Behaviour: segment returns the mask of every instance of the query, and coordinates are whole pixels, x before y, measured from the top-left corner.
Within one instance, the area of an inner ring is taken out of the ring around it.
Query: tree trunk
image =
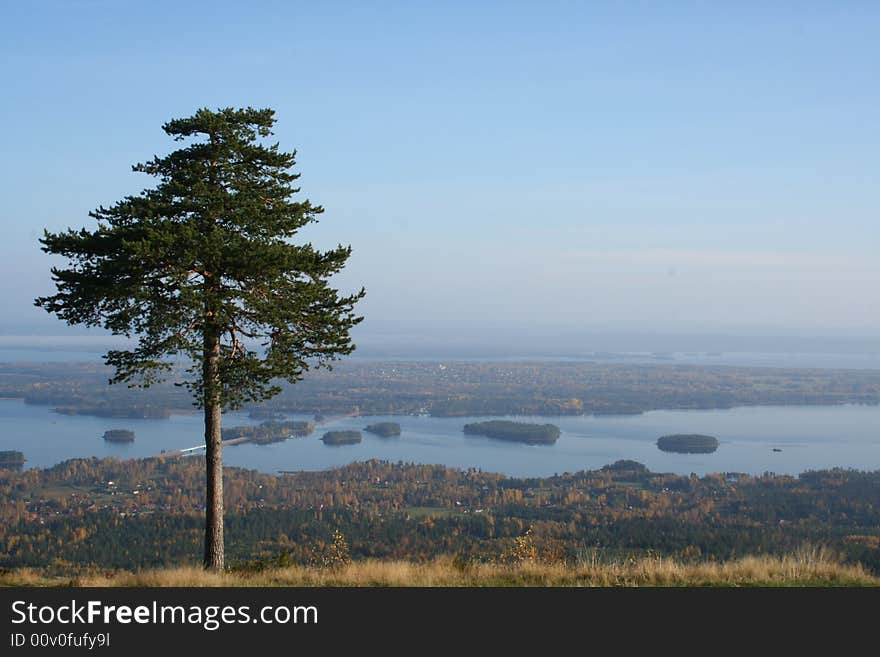
[[[205,439],[206,451],[206,511],[204,564],[205,570],[222,571],[225,565],[224,544],[224,515],[221,418],[222,405],[220,399],[219,365],[220,357],[220,337],[218,332],[209,330],[205,333],[203,366]]]

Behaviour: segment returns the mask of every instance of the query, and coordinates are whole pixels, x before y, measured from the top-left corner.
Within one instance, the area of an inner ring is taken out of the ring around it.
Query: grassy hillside
[[[512,564],[462,564],[446,556],[422,563],[399,561],[363,560],[331,568],[295,566],[262,570],[252,573],[209,574],[197,568],[160,569],[137,572],[114,571],[81,576],[72,579],[48,577],[32,569],[13,569],[0,572],[0,586],[102,586],[157,587],[270,586],[410,586],[433,587],[528,586],[835,586],[880,586],[880,579],[857,565],[845,565],[821,551],[814,550],[783,557],[749,557],[722,563],[684,564],[665,558],[650,558],[609,563],[586,563],[578,565],[550,564],[529,560]]]

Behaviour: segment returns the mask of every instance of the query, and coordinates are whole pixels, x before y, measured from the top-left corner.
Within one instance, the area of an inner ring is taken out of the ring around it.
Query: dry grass
[[[517,564],[474,563],[462,566],[449,557],[443,557],[424,563],[370,560],[354,562],[338,568],[326,569],[295,566],[250,573],[211,574],[194,567],[145,571],[133,573],[119,572],[74,578],[49,578],[36,571],[23,569],[7,571],[0,575],[0,586],[117,586],[142,587],[282,586],[373,586],[468,587],[491,586],[880,586],[880,578],[871,575],[858,565],[845,565],[820,550],[805,550],[786,557],[749,557],[722,563],[681,564],[669,559],[653,558],[608,563],[592,562],[575,566],[528,561]]]

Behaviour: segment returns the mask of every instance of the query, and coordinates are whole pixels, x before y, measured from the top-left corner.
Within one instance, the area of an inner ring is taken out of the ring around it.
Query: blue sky
[[[148,177],[131,173],[129,165],[174,148],[159,126],[202,107],[250,105],[277,109],[277,138],[286,149],[297,148],[303,195],[327,208],[320,223],[302,234],[319,245],[352,244],[355,253],[338,283],[346,289],[367,286],[365,331],[422,321],[437,326],[461,321],[535,328],[557,326],[598,330],[872,334],[880,332],[878,219],[880,4],[871,2],[804,2],[299,3],[295,2],[1,2],[0,63],[3,79],[0,240],[0,333],[65,332],[65,327],[29,305],[33,296],[49,291],[48,259],[35,244],[42,228],[90,225],[87,211],[153,184]]]

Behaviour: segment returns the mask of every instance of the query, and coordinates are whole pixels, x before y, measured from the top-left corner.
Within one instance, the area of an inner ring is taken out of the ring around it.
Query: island
[[[361,431],[348,430],[346,431],[330,431],[325,433],[321,439],[326,445],[343,445],[360,443],[362,439]]]
[[[492,420],[476,423],[466,424],[463,429],[464,433],[470,435],[480,435],[495,439],[532,444],[554,444],[560,435],[560,429],[552,424],[534,424],[500,420]]]
[[[10,450],[6,451],[0,451],[0,469],[21,470],[26,459],[21,451]]]
[[[121,429],[106,430],[103,435],[103,439],[108,442],[121,443],[129,443],[135,441],[135,435],[133,431]]]
[[[716,451],[719,445],[717,438],[711,436],[698,434],[674,434],[660,437],[657,441],[658,448],[663,451],[668,452],[696,454],[712,453]]]
[[[308,421],[279,421],[269,420],[257,425],[252,425],[224,428],[222,430],[222,437],[224,441],[233,441],[237,443],[248,442],[258,444],[269,444],[283,441],[295,437],[303,437],[311,434],[315,426],[314,422]]]
[[[369,425],[363,429],[366,432],[383,437],[390,437],[399,436],[401,433],[401,428],[398,423],[388,422],[382,422]]]

